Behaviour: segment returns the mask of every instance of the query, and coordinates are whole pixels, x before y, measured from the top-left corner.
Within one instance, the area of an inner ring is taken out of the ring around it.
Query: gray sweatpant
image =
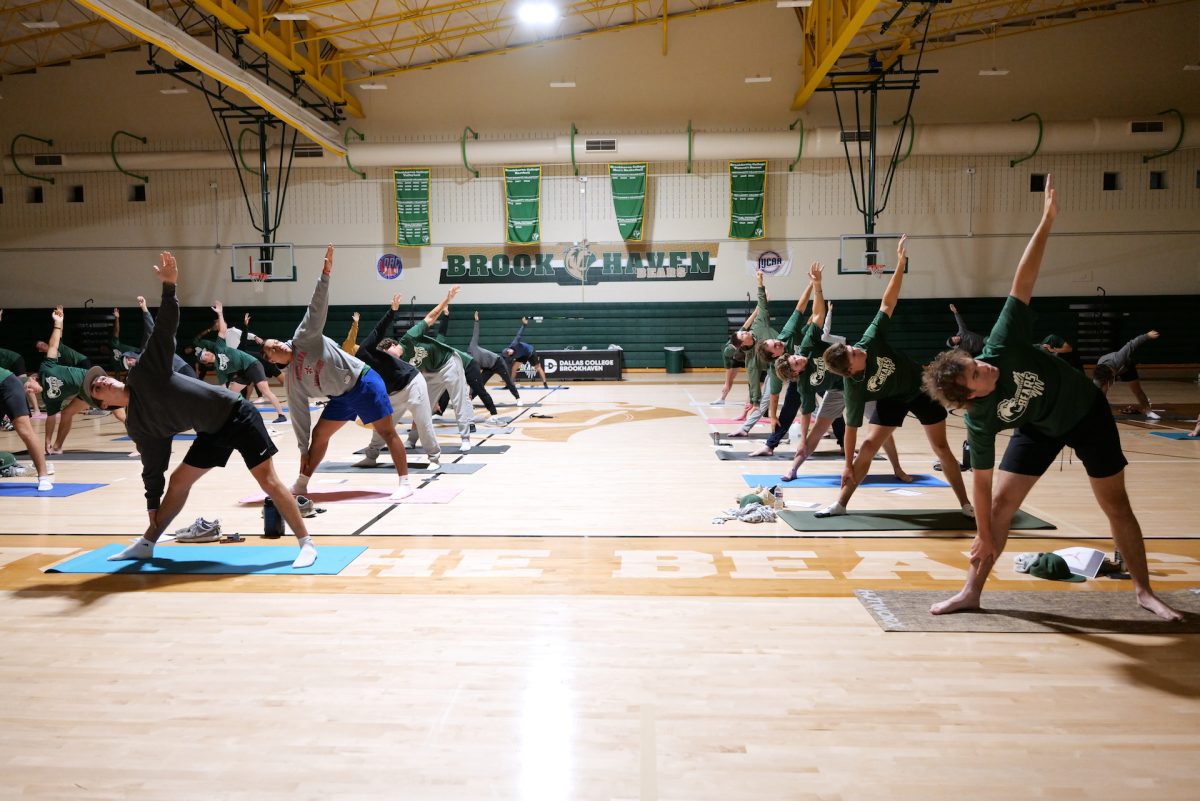
[[[432,420],[430,400],[425,377],[419,372],[404,389],[389,396],[394,412],[392,416],[393,425],[398,424],[406,414],[412,414],[413,424],[410,435],[414,432],[420,437],[421,444],[427,456],[436,460],[440,457],[441,449],[436,436]],[[375,431],[366,450],[366,456],[377,460],[384,446],[383,438]]]
[[[470,427],[474,414],[461,356],[454,352],[438,371],[430,373],[423,373],[427,381],[431,411],[433,402],[445,392],[449,395],[450,404],[454,407],[459,433],[463,439],[469,439]]]

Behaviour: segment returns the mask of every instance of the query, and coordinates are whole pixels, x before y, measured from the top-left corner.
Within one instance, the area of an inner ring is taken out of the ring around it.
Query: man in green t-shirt
[[[710,404],[716,406],[724,405],[731,390],[739,368],[744,368],[746,364],[746,352],[739,346],[734,344],[735,339],[748,333],[757,315],[757,307],[750,314],[740,328],[731,335],[730,340],[724,346],[722,352],[722,363],[725,370],[725,377],[720,397]]]
[[[745,354],[745,367],[749,392],[749,399],[744,408],[742,419],[746,421],[740,429],[727,435],[731,437],[747,437],[757,422],[768,410],[767,399],[762,393],[765,374],[765,367],[758,358],[755,348],[756,343],[764,340],[778,337],[778,332],[772,327],[768,304],[768,296],[765,289],[763,272],[759,270],[756,275],[757,285],[757,305],[749,329],[740,329],[731,335],[730,342]]]
[[[967,495],[959,467],[950,449],[946,435],[946,410],[921,391],[921,367],[911,357],[891,346],[887,340],[893,313],[897,305],[907,264],[906,237],[902,236],[897,245],[897,264],[885,291],[878,313],[856,346],[837,343],[826,350],[824,357],[828,369],[844,377],[846,435],[845,440],[846,463],[842,477],[842,489],[837,502],[815,513],[818,518],[844,514],[851,496],[868,473],[871,461],[884,443],[911,413],[920,421],[933,451],[943,465],[943,471],[966,517],[975,517]],[[857,429],[862,426],[866,404],[872,400],[876,403],[867,437],[856,457]]]
[[[82,388],[87,369],[60,363],[60,342],[65,316],[61,305],[52,312],[53,327],[45,357],[39,368],[39,379],[47,415],[45,430],[45,452],[50,455],[62,454],[65,441],[72,427],[74,417],[88,408],[101,408]],[[124,409],[113,409],[113,415],[123,423],[126,418]]]
[[[271,389],[263,366],[252,354],[237,348],[229,348],[225,339],[228,328],[223,316],[223,303],[217,300],[212,307],[217,316],[217,337],[213,340],[195,339],[196,359],[201,363],[215,368],[217,372],[217,383],[225,386],[239,395],[246,386],[255,386],[262,397],[273,405],[277,416],[271,423],[276,424],[288,422],[281,403]]]
[[[1142,533],[1126,492],[1124,473],[1126,464],[1116,426],[1104,395],[1083,375],[1033,343],[1033,316],[1029,306],[1057,208],[1055,191],[1047,175],[1043,216],[1019,263],[1007,301],[978,359],[958,349],[941,353],[924,371],[925,388],[945,405],[967,409],[965,417],[973,471],[973,494],[978,515],[978,532],[972,547],[966,585],[958,594],[931,607],[931,614],[941,614],[979,608],[983,585],[1006,545],[1012,516],[1064,446],[1073,447],[1089,477],[1096,500],[1108,518],[1112,535],[1131,577],[1139,604],[1165,620],[1180,621],[1184,617],[1157,597],[1151,588]],[[999,466],[999,476],[993,488],[995,440],[999,430],[1015,429]]]

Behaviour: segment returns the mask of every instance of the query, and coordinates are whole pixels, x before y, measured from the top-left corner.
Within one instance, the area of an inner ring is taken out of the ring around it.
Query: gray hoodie
[[[322,272],[305,316],[296,330],[290,343],[293,353],[291,362],[284,370],[286,380],[291,418],[300,451],[307,452],[310,442],[310,422],[309,399],[315,397],[338,397],[353,389],[368,368],[364,362],[342,350],[337,343],[323,335],[328,310],[329,276]]]

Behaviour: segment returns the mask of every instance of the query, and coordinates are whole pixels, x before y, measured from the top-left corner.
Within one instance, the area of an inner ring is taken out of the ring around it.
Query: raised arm
[[[115,341],[119,341],[120,337],[120,313],[119,308],[115,307],[113,309],[113,317],[114,319],[112,333],[112,339]]]
[[[435,307],[425,316],[424,321],[427,326],[432,326],[438,319],[459,291],[461,286],[455,285],[449,291],[445,299]]]
[[[59,348],[61,341],[65,316],[61,305],[57,305],[52,313],[52,317],[53,325],[52,332],[48,341],[48,348],[46,354],[46,358],[52,358],[57,359],[59,355]]]
[[[741,327],[741,330],[749,330],[756,318],[758,313],[757,305],[751,312]]]
[[[823,271],[823,266],[818,262],[814,262],[810,267],[809,276],[814,297],[813,304],[813,320],[818,326],[822,325],[826,315],[826,303],[824,298],[822,285]]]
[[[322,338],[327,318],[330,279],[333,262],[334,245],[330,244],[327,248],[323,268],[306,314],[294,333],[294,340],[306,344],[317,342]]]
[[[143,334],[140,345],[139,351],[144,351],[153,332],[155,327],[155,322],[153,317],[149,312],[147,303],[144,297],[139,295],[137,299],[138,306],[142,313],[143,321]]]
[[[889,317],[893,314],[899,299],[907,263],[906,243],[907,235],[902,235],[897,245],[897,264],[885,291],[880,306],[880,310],[884,311]]]
[[[823,324],[822,322],[822,332],[821,339],[828,344],[846,344],[846,338],[843,336],[833,335],[830,333],[832,324],[833,314],[833,301],[827,303]]]
[[[521,324],[516,333],[508,348],[516,350],[522,341],[524,331],[528,324],[528,318],[523,317]]]
[[[1047,240],[1057,213],[1056,192],[1052,185],[1051,174],[1046,176],[1043,216],[1027,246],[1017,268],[1010,294],[1025,304],[1029,303],[1038,278]]]
[[[472,336],[468,348],[468,352],[473,354],[479,347],[480,328],[479,315],[478,311],[475,311],[473,316],[474,320]]]
[[[377,344],[386,336],[389,331],[403,296],[398,293],[392,297],[390,308],[384,314],[376,325],[363,341],[360,348],[369,352],[376,348]],[[357,325],[357,319],[354,324]]]
[[[211,308],[216,313],[217,317],[216,322],[218,339],[224,341],[228,329],[227,324],[223,316],[223,303],[219,300],[214,302]]]
[[[170,252],[162,252],[160,256],[161,265],[153,267],[162,283],[162,296],[157,323],[138,364],[140,369],[156,371],[164,376],[172,371],[176,344],[175,337],[179,321],[180,310],[176,292],[178,273],[176,261]]]
[[[360,318],[360,313],[356,311],[352,313],[352,324],[346,338],[342,344],[342,349],[351,354],[355,353],[358,335]]]

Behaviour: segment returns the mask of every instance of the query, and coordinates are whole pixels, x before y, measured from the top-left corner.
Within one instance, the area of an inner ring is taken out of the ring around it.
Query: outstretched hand
[[[1156,330],[1151,330],[1146,334],[1152,339],[1156,339],[1160,337],[1160,333]]]
[[[219,301],[215,301],[211,307],[213,311],[219,315],[223,315],[223,302]]]
[[[52,319],[56,325],[60,326],[63,324],[64,316],[63,307],[59,305],[51,312]]]
[[[756,276],[757,286],[761,288],[764,286],[764,275],[762,270],[758,269],[756,272]]]
[[[145,297],[138,295],[136,301],[138,306],[143,312],[147,311],[147,305]]]
[[[528,321],[529,322],[527,317],[522,317],[521,320],[523,325],[528,325]]]
[[[391,302],[391,311],[398,311],[402,298],[402,294],[397,293],[393,295]]]
[[[479,315],[478,311],[474,311],[474,321],[478,322],[479,320]]]
[[[352,313],[352,322],[356,323],[360,321],[360,313],[356,311]]]
[[[332,273],[334,246],[329,244],[324,258],[323,269],[323,275],[328,276]]]
[[[897,244],[897,254],[898,270],[900,264],[906,260],[907,258],[906,246],[907,234],[903,234],[900,238]]]
[[[1052,221],[1056,218],[1058,210],[1056,199],[1056,191],[1052,185],[1052,174],[1046,174],[1044,209],[1043,215],[1045,219]]]
[[[249,312],[244,314],[244,325],[248,328],[251,320],[251,316]]]
[[[951,303],[950,305],[949,303],[949,308],[952,313],[956,314],[959,312],[958,311],[955,304]]]
[[[819,262],[813,262],[810,266],[808,275],[810,280],[813,284],[820,284],[822,279],[823,271],[823,265]]]
[[[115,307],[113,309],[113,314],[114,318],[119,320],[120,316],[119,308]]]
[[[447,295],[447,301],[451,300],[457,295],[461,288],[462,287],[458,285],[452,286]]]
[[[161,265],[157,265],[153,268],[161,281],[165,284],[176,284],[178,276],[178,269],[176,261],[174,257],[170,252],[165,251],[160,254],[160,259]]]

